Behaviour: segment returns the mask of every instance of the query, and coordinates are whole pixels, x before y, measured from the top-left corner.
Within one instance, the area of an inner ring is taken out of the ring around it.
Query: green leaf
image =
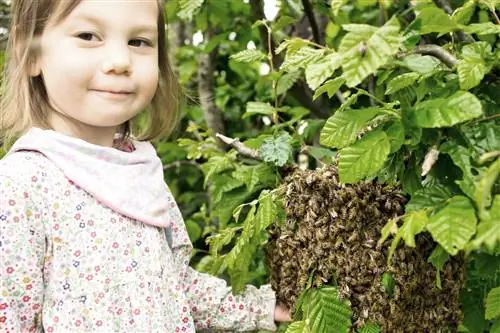
[[[458,8],[453,12],[452,17],[454,21],[458,24],[460,24],[464,25],[468,23],[472,17],[476,8],[476,2],[472,0],[468,0],[463,6]]]
[[[447,206],[434,215],[429,218],[427,229],[433,237],[446,251],[452,255],[456,255],[458,251],[463,249],[469,240],[475,233],[477,221],[475,214],[475,210],[469,199],[463,196],[454,196],[449,202]]]
[[[428,7],[421,10],[421,11],[416,18],[416,20],[421,22],[420,25],[420,34],[426,34],[435,32],[440,33],[447,33],[452,31],[458,28],[458,25],[451,19],[449,15],[445,13],[442,9],[435,7]]]
[[[415,240],[415,236],[421,233],[425,228],[428,222],[427,215],[425,211],[414,211],[409,213],[404,216],[404,222],[402,226],[399,230],[398,235],[404,240],[406,245],[410,247],[416,247]]]
[[[259,207],[257,211],[255,219],[256,223],[255,222],[256,228],[256,233],[265,230],[268,226],[272,224],[276,218],[278,214],[278,208],[271,194],[267,191],[262,191],[259,200]]]
[[[204,1],[205,0],[179,0],[180,10],[177,14],[179,18],[191,21],[195,12],[203,5]]]
[[[326,287],[324,288],[312,290],[309,302],[305,305],[306,309],[303,310],[307,317],[305,322],[308,322],[312,332],[337,333],[348,333],[351,326],[351,318],[352,312],[348,306],[338,299],[338,294],[336,289],[332,287]]]
[[[304,46],[307,45],[307,40],[305,40],[301,38],[293,38],[291,39],[287,39],[284,41],[276,48],[275,53],[278,54],[282,52],[283,50],[287,49],[287,54],[291,54],[296,52]]]
[[[358,333],[380,333],[381,331],[380,327],[377,325],[373,323],[368,323],[364,325],[363,326],[363,327],[358,330]]]
[[[212,183],[211,192],[212,196],[211,199],[213,204],[216,204],[222,200],[223,194],[241,186],[245,184],[242,181],[234,178],[227,174],[221,174],[212,176]]]
[[[479,0],[479,3],[484,4],[488,7],[490,11],[495,11],[496,7],[500,6],[500,0]]]
[[[336,16],[338,15],[341,8],[345,5],[349,3],[349,0],[331,0],[331,10],[334,16]]]
[[[447,141],[439,147],[440,152],[448,154],[452,159],[455,165],[457,165],[461,170],[463,175],[463,179],[456,182],[465,194],[466,194],[472,199],[474,199],[475,192],[476,188],[475,183],[475,177],[472,171],[474,169],[477,175],[478,169],[472,167],[471,160],[471,154],[470,150],[464,147],[457,144],[453,141]]]
[[[491,22],[486,22],[484,23],[479,23],[471,24],[463,28],[464,32],[468,33],[469,34],[486,35],[491,34],[500,34],[500,25],[495,24]]]
[[[394,292],[395,282],[393,275],[389,272],[385,272],[382,276],[382,280],[381,282],[385,292],[387,293],[389,297],[393,297],[392,296]]]
[[[413,71],[422,75],[425,75],[430,73],[438,67],[442,63],[434,57],[427,55],[424,56],[416,54],[412,54],[405,57],[403,61],[403,65],[409,69]]]
[[[399,150],[403,144],[404,142],[405,136],[404,127],[401,121],[399,120],[394,120],[385,131],[387,135],[390,142],[391,148],[391,153],[393,153]]]
[[[452,196],[452,194],[447,187],[440,185],[434,185],[434,186],[426,188],[421,189],[415,192],[412,196],[410,200],[405,207],[406,213],[413,211],[418,211],[423,209],[432,210],[439,208],[445,204]]]
[[[200,167],[205,175],[205,185],[212,176],[220,173],[224,171],[230,170],[235,168],[236,164],[233,159],[227,156],[213,156],[206,162]]]
[[[285,165],[291,159],[293,150],[291,145],[292,137],[286,132],[276,137],[265,139],[263,143],[258,150],[259,154],[264,161],[275,165],[281,167]]]
[[[248,192],[252,193],[257,190],[264,187],[268,187],[274,185],[275,179],[275,175],[272,168],[268,165],[264,163],[260,163],[256,165],[240,165],[232,174],[233,177],[241,181],[246,185]]]
[[[382,112],[382,110],[378,108],[364,108],[366,109],[352,110],[341,112],[337,111],[334,115],[327,120],[320,134],[320,143],[325,146],[332,148],[343,148],[355,142],[360,131],[365,126],[368,121],[372,119],[378,114]]]
[[[311,333],[311,332],[305,321],[297,321],[290,324],[285,332],[286,333]]]
[[[301,71],[292,71],[294,72],[290,72],[286,73],[278,79],[276,89],[276,93],[277,95],[281,95],[289,90],[298,80],[301,76]]]
[[[230,58],[236,61],[240,62],[249,63],[251,62],[263,60],[267,58],[267,56],[259,50],[251,49],[247,49],[249,50],[244,50],[230,56]]]
[[[232,227],[230,228],[226,228],[220,231],[217,235],[211,236],[208,237],[206,241],[210,248],[210,252],[212,256],[217,256],[220,251],[225,245],[229,244],[234,237],[236,232],[236,231],[240,229],[240,227]]]
[[[500,287],[499,287],[492,289],[488,294],[486,301],[486,310],[485,317],[487,320],[494,319],[500,316]]]
[[[442,248],[439,244],[433,251],[428,259],[428,262],[432,264],[435,267],[437,271],[436,278],[436,284],[439,289],[441,289],[441,280],[440,273],[445,264],[448,260],[449,259],[449,255],[444,248]]]
[[[389,220],[384,226],[381,231],[381,237],[378,242],[381,246],[385,241],[389,236],[397,234],[398,230],[397,221],[397,219],[389,219]]]
[[[389,81],[385,94],[388,95],[393,94],[393,93],[411,85],[415,83],[416,81],[420,76],[418,73],[410,72],[412,73],[406,73],[398,76]]]
[[[398,230],[396,235],[393,240],[389,249],[388,258],[388,264],[392,258],[394,253],[398,246],[401,239],[403,239],[407,245],[411,247],[415,247],[415,236],[422,232],[425,228],[428,223],[428,218],[426,212],[422,210],[423,211],[415,211],[408,213],[404,216],[404,222],[402,227]]]
[[[309,46],[304,46],[295,52],[291,53],[288,51],[284,61],[280,67],[280,71],[288,72],[290,71],[294,71],[300,68],[304,68],[310,63],[318,61],[322,58],[324,54],[324,50],[320,49],[315,49]]]
[[[343,149],[340,151],[339,168],[339,174],[341,182],[346,183],[353,183],[361,180],[367,177],[375,175],[382,167],[390,151],[390,143],[386,134],[380,130],[377,131],[366,133],[363,138],[352,145]]]
[[[495,249],[499,246],[500,242],[500,195],[496,195],[493,200],[493,203],[491,209],[485,213],[483,217],[484,217],[478,225],[476,234],[474,238],[469,245],[469,250],[477,250],[484,246],[489,252],[493,253]]]
[[[483,219],[486,215],[486,208],[490,205],[491,201],[491,190],[496,179],[500,173],[500,157],[494,162],[489,167],[484,173],[482,177],[477,184],[475,196],[475,201],[478,207],[479,211],[479,216]]]
[[[349,87],[354,87],[360,83],[371,74],[376,73],[377,69],[386,63],[399,49],[402,40],[399,33],[400,26],[396,18],[393,17],[381,27],[377,29],[364,25],[356,25],[364,28],[362,29],[352,29],[354,25],[346,25],[342,27],[347,30],[352,30],[344,36],[339,47],[339,53],[344,56],[343,71],[346,82]]]
[[[333,96],[340,88],[345,82],[345,78],[341,77],[337,77],[337,78],[330,80],[327,81],[316,90],[313,97],[313,100],[315,100],[322,94],[326,92],[327,92],[329,98],[332,98]]]
[[[500,319],[498,319],[494,321],[490,331],[490,333],[500,333]]]
[[[320,61],[308,64],[305,70],[306,81],[310,88],[313,90],[317,89],[324,81],[333,75],[336,69],[340,67],[342,58],[339,54],[332,53],[321,59]]]
[[[196,242],[197,240],[201,238],[203,230],[202,229],[200,225],[196,222],[192,220],[188,219],[185,223],[186,228],[188,232],[189,237],[192,243]]]
[[[248,102],[247,105],[246,111],[243,115],[242,118],[246,118],[257,114],[265,115],[269,115],[270,116],[274,114],[275,110],[276,109],[269,104],[270,103],[256,102]]]
[[[481,103],[477,97],[469,92],[460,91],[447,98],[439,98],[425,101],[418,104],[414,107],[413,112],[414,120],[417,125],[424,128],[449,127],[465,121],[473,119],[482,115],[483,112]]]
[[[478,85],[482,80],[487,71],[486,65],[484,59],[487,55],[491,55],[491,46],[485,42],[478,42],[464,46],[462,53],[462,58],[457,65],[457,69],[461,89],[466,90],[470,89]]]

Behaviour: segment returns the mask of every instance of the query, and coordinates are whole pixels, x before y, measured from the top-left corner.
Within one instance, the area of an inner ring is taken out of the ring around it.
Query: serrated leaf
[[[363,326],[363,327],[358,330],[358,333],[380,333],[381,331],[380,327],[377,325],[373,323],[368,323],[364,325]]]
[[[337,16],[341,8],[348,3],[349,3],[349,0],[331,0],[331,2],[330,4],[331,10],[334,16]]]
[[[446,251],[452,255],[456,255],[458,251],[464,249],[466,244],[475,233],[477,221],[474,208],[469,199],[463,196],[454,196],[444,208],[434,215],[430,217],[427,225],[427,229],[432,235],[434,240],[438,242]]]
[[[368,76],[375,73],[379,67],[385,64],[399,49],[402,40],[399,33],[400,26],[396,18],[393,17],[381,27],[376,30],[371,30],[367,28],[361,31],[350,32],[344,36],[339,47],[339,53],[344,56],[344,63],[342,64],[343,74],[349,87],[353,87],[359,84]],[[349,25],[352,31],[353,25]]]
[[[492,163],[484,173],[478,183],[476,187],[475,200],[479,210],[479,215],[482,219],[486,214],[486,208],[490,205],[491,201],[491,190],[495,181],[500,173],[500,157],[493,163]]]
[[[260,196],[259,201],[259,206],[256,214],[255,221],[256,228],[255,232],[258,233],[263,230],[265,230],[268,226],[272,224],[276,218],[278,213],[278,209],[275,203],[271,194],[267,191],[263,191]]]
[[[285,50],[286,49],[289,54],[295,53],[298,50],[307,44],[307,41],[303,39],[299,38],[293,38],[291,39],[287,39],[284,41],[276,48],[275,53],[278,54]]]
[[[406,73],[398,76],[389,81],[385,94],[388,95],[392,94],[398,91],[415,83],[416,81],[420,76],[418,73],[414,73],[412,72],[410,73]]]
[[[177,14],[179,18],[191,21],[195,12],[196,11],[203,5],[204,1],[205,0],[179,0],[180,11]]]
[[[306,67],[305,71],[306,81],[310,88],[313,90],[317,89],[324,81],[333,75],[336,69],[340,67],[342,58],[339,54],[334,53],[328,55],[319,61],[317,62],[311,63]]]
[[[415,236],[422,232],[425,228],[428,222],[428,218],[426,212],[423,210],[419,211],[414,211],[407,213],[404,217],[404,222],[401,228],[398,229],[397,233],[394,238],[389,249],[388,256],[388,264],[391,261],[395,251],[397,248],[402,238],[405,242],[405,244],[411,247],[415,247]]]
[[[340,88],[345,82],[345,79],[342,77],[337,77],[337,78],[330,80],[327,81],[316,90],[313,97],[313,100],[315,100],[322,94],[326,92],[327,92],[329,98],[332,98],[333,96]]]
[[[240,62],[249,63],[251,62],[263,60],[267,58],[267,56],[259,50],[253,49],[247,49],[249,50],[244,50],[230,56],[230,58],[236,61]]]
[[[272,30],[275,31],[281,30],[283,28],[289,25],[294,24],[297,20],[297,19],[290,16],[284,15],[280,15],[279,19],[272,25]]]
[[[361,180],[367,177],[375,175],[382,167],[390,151],[390,143],[385,133],[380,130],[367,133],[363,138],[352,145],[348,147],[344,148],[340,151],[339,168],[339,174],[341,182],[346,183],[353,183]]]
[[[495,24],[491,22],[487,22],[483,23],[479,23],[471,24],[463,28],[463,31],[469,34],[485,35],[492,34],[500,34],[500,25]]]
[[[235,189],[229,192],[225,192],[221,201],[214,205],[211,213],[211,217],[218,220],[218,224],[221,229],[225,227],[230,220],[233,215],[233,210],[243,203],[247,201],[252,194],[246,188],[242,186]]]
[[[491,55],[491,46],[485,42],[479,42],[467,45],[462,50],[462,59],[458,62],[457,69],[461,89],[468,90],[478,85],[482,80],[487,71],[486,65],[484,59],[487,55]]]
[[[305,321],[297,321],[290,324],[285,332],[286,333],[311,333],[311,332]]]
[[[212,178],[212,183],[211,192],[212,196],[211,199],[213,204],[216,204],[222,200],[223,194],[241,186],[245,184],[240,180],[236,179],[227,174],[222,174],[218,175],[214,175]]]
[[[275,108],[268,103],[258,102],[249,102],[247,103],[246,112],[243,114],[242,118],[246,118],[257,114],[264,115],[268,115],[270,116],[274,114],[275,110]]]
[[[205,175],[205,185],[212,176],[228,170],[234,169],[236,165],[234,161],[227,156],[216,156],[212,157],[200,167]]]
[[[366,109],[352,110],[341,112],[337,111],[334,115],[327,120],[320,134],[320,143],[326,147],[335,148],[342,148],[354,143],[360,130],[365,126],[367,122],[374,118],[378,114],[382,112],[382,110],[378,108],[364,108]]]
[[[458,24],[460,24],[464,25],[468,23],[472,17],[476,8],[476,2],[472,0],[468,0],[463,6],[458,8],[453,12],[452,17],[454,21]]]
[[[432,264],[436,269],[437,270],[436,275],[436,284],[439,289],[441,289],[441,278],[440,273],[445,264],[448,260],[449,259],[449,255],[439,244],[433,251],[428,259],[428,262]]]
[[[297,81],[301,76],[301,71],[292,71],[294,72],[290,72],[286,73],[278,79],[276,89],[276,93],[277,95],[281,95],[289,90]]]
[[[403,60],[403,65],[409,69],[422,75],[425,75],[431,72],[438,67],[442,63],[434,57],[427,55],[424,56],[416,54],[412,54],[407,56]]]
[[[229,244],[234,237],[236,232],[241,227],[232,227],[230,228],[226,228],[222,230],[216,235],[208,237],[206,241],[209,246],[211,255],[217,256],[220,251],[225,245]]]
[[[288,133],[284,133],[276,137],[265,139],[263,143],[260,147],[258,151],[261,158],[266,162],[271,163],[277,166],[282,167],[291,159],[293,150],[291,143],[292,137]]]
[[[315,49],[309,46],[304,46],[295,52],[291,53],[288,50],[284,62],[280,65],[280,70],[285,72],[294,71],[300,68],[305,68],[309,64],[317,61],[321,59],[325,51],[322,49]]]
[[[462,180],[456,182],[465,194],[466,194],[472,199],[474,199],[475,191],[476,188],[475,183],[475,177],[472,170],[475,170],[478,174],[478,169],[472,167],[471,160],[471,151],[468,149],[455,143],[454,141],[448,141],[441,145],[439,148],[440,151],[449,155],[452,159],[454,164],[458,166],[461,169],[463,176]]]
[[[476,250],[485,247],[488,251],[493,252],[497,248],[500,243],[500,195],[496,195],[493,200],[493,203],[490,209],[484,215],[481,221],[478,225],[476,234],[474,238],[470,243],[469,250]]]
[[[500,317],[500,287],[499,287],[492,289],[488,294],[486,301],[486,308],[485,317],[487,320],[494,319],[498,317]]]
[[[415,236],[421,233],[425,228],[428,222],[427,215],[425,211],[414,211],[409,213],[404,216],[404,222],[398,233],[404,241],[407,246],[412,247],[416,247],[415,240]]]
[[[336,289],[332,287],[324,287],[326,288],[316,289],[311,291],[311,295],[309,301],[306,305],[306,309],[302,310],[307,317],[305,322],[308,322],[312,332],[337,333],[348,333],[351,326],[351,318],[352,312],[348,306],[338,299],[338,294]]]
[[[427,100],[416,105],[413,110],[414,122],[421,127],[426,128],[449,127],[465,121],[473,119],[482,115],[483,112],[481,103],[477,97],[469,92],[460,91],[447,98],[440,98],[429,100]]]
[[[238,167],[232,174],[233,177],[241,181],[246,185],[248,192],[252,193],[260,188],[271,186],[275,180],[275,175],[271,167],[264,163],[260,163],[256,165],[243,165]]]
[[[404,127],[401,121],[399,120],[394,120],[385,131],[388,137],[391,147],[391,153],[393,153],[399,150],[403,144],[404,142],[405,136]]]
[[[421,11],[415,19],[421,21],[420,28],[420,34],[426,34],[435,32],[440,33],[447,33],[452,31],[458,28],[458,25],[452,20],[448,14],[441,9],[436,7],[428,7],[421,10]]]

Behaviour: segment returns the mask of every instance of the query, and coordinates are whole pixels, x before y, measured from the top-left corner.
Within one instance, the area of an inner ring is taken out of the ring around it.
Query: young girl
[[[83,0],[79,1],[13,0],[11,31],[0,115],[0,132],[4,143],[20,136],[0,164],[0,332],[193,332],[197,329],[227,329],[241,331],[260,329],[275,330],[275,321],[290,320],[288,311],[275,304],[274,292],[267,286],[258,289],[249,285],[243,295],[233,296],[223,280],[196,272],[188,266],[192,248],[179,210],[163,179],[162,164],[149,140],[168,134],[178,115],[178,89],[168,63],[165,47],[165,26],[161,4],[154,0]],[[134,133],[133,120],[144,109],[150,122],[142,133]],[[130,132],[138,139],[130,139]]]

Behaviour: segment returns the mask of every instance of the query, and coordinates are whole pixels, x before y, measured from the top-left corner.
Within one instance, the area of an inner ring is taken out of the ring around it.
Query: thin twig
[[[453,55],[437,45],[432,44],[422,45],[417,47],[413,52],[433,56],[437,58],[446,65],[450,68],[454,68],[458,61]]]
[[[234,138],[234,139],[223,135],[217,132],[216,137],[226,144],[230,146],[235,149],[238,153],[244,156],[257,160],[261,161],[262,160],[257,151],[246,146],[238,140],[240,139],[238,138]]]
[[[163,170],[165,170],[173,168],[178,168],[183,165],[192,165],[201,170],[201,168],[199,164],[194,161],[186,160],[179,160],[165,165],[163,166]]]
[[[310,0],[302,0],[303,7],[306,14],[310,23],[314,41],[318,44],[323,44],[323,43],[316,19],[313,10],[309,1]]]
[[[500,113],[498,114],[491,115],[483,118],[481,118],[477,119],[471,122],[471,124],[472,124],[476,123],[490,120],[498,118],[500,118]]]

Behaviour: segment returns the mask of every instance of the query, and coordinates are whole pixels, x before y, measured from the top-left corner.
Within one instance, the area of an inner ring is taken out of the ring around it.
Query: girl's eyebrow
[[[154,34],[157,34],[158,30],[156,25],[148,24],[136,24],[138,25],[133,25],[131,29],[134,33],[143,32]],[[95,24],[99,26],[103,26],[105,25],[103,21],[99,18],[95,16],[87,14],[82,14],[75,17],[76,22],[77,21],[87,21],[87,22]]]

